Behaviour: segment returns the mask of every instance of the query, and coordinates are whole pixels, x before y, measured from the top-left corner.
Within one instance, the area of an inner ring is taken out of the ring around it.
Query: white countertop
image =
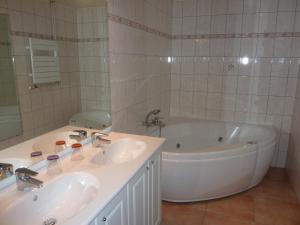
[[[70,161],[70,155],[61,160],[62,162],[63,174],[61,175],[76,172],[85,172],[92,175],[97,178],[100,184],[100,188],[94,200],[77,215],[68,220],[64,225],[88,225],[114,197],[156,151],[158,151],[160,147],[163,143],[164,139],[160,138],[134,135],[111,132],[107,138],[113,141],[125,138],[129,138],[145,142],[146,144],[146,149],[140,156],[133,160],[120,164],[106,164],[100,165],[91,163],[91,159],[100,151],[92,147],[90,143],[83,146],[84,160],[78,161]],[[16,152],[19,157],[30,158],[29,155],[32,150],[32,144],[40,138],[53,133],[71,130],[74,130],[74,127],[67,126],[9,148],[0,153],[0,158],[5,157],[15,157]],[[0,214],[6,207],[17,199],[27,194],[26,192],[21,192],[16,190],[16,183],[0,191]],[[48,176],[44,167],[36,178],[44,181],[44,186],[54,178]]]

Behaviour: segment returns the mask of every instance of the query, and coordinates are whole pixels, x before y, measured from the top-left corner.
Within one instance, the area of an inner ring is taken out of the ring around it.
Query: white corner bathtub
[[[270,166],[275,148],[276,142],[276,132],[273,128],[265,126],[233,123],[211,121],[174,118],[168,124],[162,131],[162,136],[167,138],[162,150],[162,196],[163,200],[175,202],[187,202],[207,200],[223,197],[238,193],[246,190],[256,185],[262,180]]]

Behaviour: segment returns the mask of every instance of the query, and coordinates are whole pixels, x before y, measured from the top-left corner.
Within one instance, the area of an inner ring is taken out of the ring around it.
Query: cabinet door
[[[159,225],[161,221],[161,155],[157,153],[149,162],[150,172],[149,187],[150,207],[150,225]]]
[[[148,209],[149,211],[148,205],[149,201],[148,190],[148,177],[149,179],[148,173],[149,169],[148,165],[144,165],[142,168],[134,177],[130,182],[128,186],[129,194],[129,224],[132,225],[149,225],[149,216]]]
[[[128,220],[127,199],[127,191],[125,187],[111,202],[110,202],[98,216],[96,220],[97,220],[97,225],[128,225]]]

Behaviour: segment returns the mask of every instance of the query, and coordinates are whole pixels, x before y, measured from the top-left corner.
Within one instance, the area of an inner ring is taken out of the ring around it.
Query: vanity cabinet
[[[150,218],[149,216],[150,221],[150,225],[159,225],[161,221],[161,157],[162,156],[158,155],[154,157],[149,161],[150,174],[149,172],[149,197],[150,195],[149,204],[150,208],[149,213],[150,211]]]
[[[150,207],[149,194],[150,187],[149,186],[149,176],[150,170],[149,163],[145,164],[140,170],[132,179],[129,183],[128,185],[129,201],[129,224],[134,225],[148,225],[149,223],[149,211]]]
[[[95,221],[90,224],[95,225],[128,225],[128,209],[127,192],[127,188],[124,188],[105,208],[97,217]]]
[[[160,183],[161,175],[161,158],[160,153],[156,153],[153,157],[150,158],[128,183],[116,197],[107,205],[90,225],[159,225],[161,221],[161,181]]]

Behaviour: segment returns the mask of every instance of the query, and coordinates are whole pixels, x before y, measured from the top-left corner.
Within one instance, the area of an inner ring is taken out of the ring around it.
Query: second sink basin
[[[62,224],[74,216],[80,213],[82,209],[90,204],[99,190],[99,182],[94,176],[81,172],[77,172],[75,173],[69,174],[58,177],[54,180],[40,189],[35,190],[26,194],[21,198],[15,201],[0,213],[0,224],[3,225],[41,225],[47,222],[56,221],[55,225]]]
[[[119,164],[131,161],[138,157],[144,152],[146,148],[146,144],[143,142],[128,138],[123,138],[125,139],[120,139],[112,143],[111,145],[107,146],[101,156],[98,156],[98,157],[102,163],[103,164]]]

